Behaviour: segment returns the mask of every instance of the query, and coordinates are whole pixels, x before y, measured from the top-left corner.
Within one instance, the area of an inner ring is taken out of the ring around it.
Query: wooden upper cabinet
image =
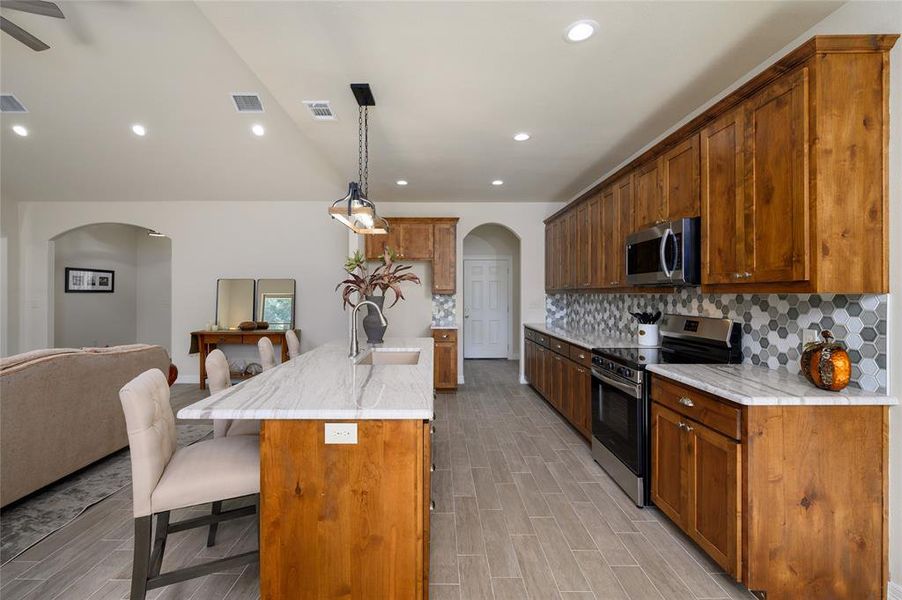
[[[456,222],[441,222],[434,225],[432,238],[433,244],[432,260],[433,272],[433,293],[442,294],[453,294],[456,290]]]
[[[550,291],[554,289],[553,277],[554,273],[551,267],[551,258],[554,253],[552,252],[554,238],[551,223],[545,223],[545,291]]]
[[[635,228],[639,229],[665,220],[669,214],[663,201],[662,186],[662,170],[663,163],[662,158],[657,158],[641,166],[635,171],[634,180],[634,216],[633,223]],[[634,232],[631,230],[626,232],[628,234]]]
[[[403,224],[400,228],[400,249],[399,253],[402,258],[410,260],[430,260],[433,256],[433,223],[429,222],[409,222]]]
[[[625,268],[625,245],[627,235],[633,231],[634,181],[631,173],[615,183],[613,190],[613,200],[609,213],[605,214],[607,225],[611,227],[610,234],[607,239],[610,243],[607,248],[606,255],[606,273],[609,287],[626,287]]]
[[[603,270],[604,250],[606,243],[606,237],[603,232],[602,217],[602,192],[592,197],[588,202],[588,237],[590,241],[588,249],[589,255],[589,288],[602,288],[604,284],[604,274]]]
[[[776,81],[745,104],[746,167],[744,224],[741,231],[745,238],[743,258],[744,265],[743,280],[754,282],[784,282],[803,281],[809,279],[808,122],[808,68],[803,68]]]
[[[700,135],[701,164],[702,236],[702,247],[703,284],[734,283],[742,273],[742,258],[741,229],[744,225],[744,193],[743,110],[737,110],[722,117],[703,129]]]
[[[589,288],[591,283],[590,267],[591,259],[591,253],[594,246],[594,240],[591,236],[589,214],[589,206],[588,202],[583,202],[577,208],[575,212],[576,224],[576,241],[575,245],[576,267],[576,274],[575,287],[582,288]]]
[[[666,215],[668,219],[700,216],[699,159],[699,135],[695,134],[665,153],[661,160],[663,204],[666,209]]]
[[[564,271],[568,274],[567,281],[567,288],[572,289],[577,288],[579,278],[578,267],[578,233],[577,210],[573,209],[567,214],[567,238],[568,242],[565,256],[568,263],[568,268]]]

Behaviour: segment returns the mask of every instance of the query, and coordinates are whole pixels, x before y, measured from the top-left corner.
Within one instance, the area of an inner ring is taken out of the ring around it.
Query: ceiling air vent
[[[238,112],[247,113],[260,113],[264,112],[261,99],[260,99],[259,95],[250,93],[233,93],[231,95]]]
[[[20,101],[15,96],[5,94],[0,96],[0,112],[5,113],[27,113],[28,111]]]
[[[302,101],[306,106],[315,120],[325,121],[330,120],[335,120],[336,116],[332,110],[329,101]]]

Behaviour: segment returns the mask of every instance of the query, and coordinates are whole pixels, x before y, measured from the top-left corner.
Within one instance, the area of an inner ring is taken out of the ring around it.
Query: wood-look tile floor
[[[590,600],[753,599],[746,590],[734,582],[654,509],[637,509],[591,458],[588,446],[571,427],[528,387],[517,383],[516,363],[507,361],[466,361],[466,385],[456,393],[439,395],[437,400],[432,495],[436,505],[432,517],[430,599],[435,600],[522,600],[531,599]],[[3,600],[74,599],[126,599],[131,569],[132,535],[130,492],[129,488],[94,506],[75,521],[0,568],[0,596]],[[256,527],[251,517],[221,525],[216,547],[205,548],[205,530],[198,529],[170,535],[163,571],[253,548],[256,544]],[[253,599],[259,597],[256,565],[177,584],[147,594],[150,599],[188,600]]]

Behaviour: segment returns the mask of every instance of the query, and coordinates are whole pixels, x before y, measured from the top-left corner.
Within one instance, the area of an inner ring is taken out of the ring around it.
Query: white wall
[[[18,203],[13,200],[9,194],[4,194],[0,199],[0,356],[7,356],[16,352],[19,344],[18,336],[19,310],[19,277],[18,273],[19,257],[19,242]]]
[[[511,299],[510,316],[512,333],[509,358],[518,359],[520,355],[520,329],[518,325],[520,321],[520,255],[519,240],[510,230],[500,224],[486,224],[475,227],[463,240],[463,258],[476,257],[482,258],[491,257],[511,257]],[[465,289],[461,289],[458,298],[462,311],[465,304]]]
[[[134,227],[111,223],[102,223],[81,228],[65,233],[54,240],[54,309],[53,346],[58,347],[95,347],[135,343],[137,326],[136,278],[137,248]],[[114,293],[65,293],[65,270],[67,268],[94,268],[114,271]]]
[[[198,356],[188,354],[189,333],[214,319],[216,282],[221,277],[292,278],[297,279],[296,321],[302,332],[302,347],[307,350],[332,339],[345,336],[347,323],[335,285],[342,277],[342,265],[347,252],[347,231],[331,221],[326,211],[327,203],[315,202],[144,202],[112,201],[108,202],[24,202],[19,204],[21,214],[20,241],[21,260],[19,264],[20,286],[19,306],[23,307],[19,324],[20,345],[15,352],[46,347],[51,343],[48,316],[52,314],[52,303],[48,302],[50,239],[65,231],[87,224],[99,222],[129,223],[163,232],[171,238],[172,254],[171,325],[170,329],[172,357],[185,381],[197,380]]]
[[[888,354],[889,392],[902,399],[902,288],[902,115],[902,42],[897,42],[890,54],[890,71],[889,208],[890,284],[889,307]],[[629,157],[620,165],[598,178],[601,181],[736,88],[815,35],[824,34],[855,34],[902,33],[902,3],[895,1],[883,2],[849,2],[791,42],[710,101],[688,115],[681,121]],[[890,409],[890,428],[889,437],[890,471],[889,478],[890,550],[889,554],[891,586],[895,595],[889,598],[902,598],[902,405]]]
[[[159,345],[171,351],[171,240],[167,238],[149,237],[143,228],[135,228],[136,248],[136,342]]]

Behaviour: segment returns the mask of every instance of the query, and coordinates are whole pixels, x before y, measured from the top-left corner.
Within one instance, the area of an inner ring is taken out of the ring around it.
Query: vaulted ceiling
[[[36,54],[5,35],[0,38],[0,88],[25,103],[30,113],[0,118],[0,186],[16,200],[327,200],[342,196],[347,180],[356,179],[357,109],[348,83],[370,82],[378,105],[371,112],[370,197],[378,201],[565,201],[841,5],[833,2],[240,2],[60,2],[66,21],[3,10],[5,15],[53,46]],[[578,19],[594,19],[600,26],[596,36],[579,45],[563,41],[564,27]],[[266,111],[263,115],[237,114],[229,99],[230,92],[260,92]],[[329,122],[313,121],[303,100],[330,100],[339,119]],[[22,139],[9,130],[17,122],[28,126],[31,135]],[[129,130],[138,121],[149,133],[140,139]],[[264,137],[250,135],[253,122],[266,126]],[[521,144],[511,139],[520,130],[533,136]],[[410,181],[404,188],[394,185],[397,178]]]

